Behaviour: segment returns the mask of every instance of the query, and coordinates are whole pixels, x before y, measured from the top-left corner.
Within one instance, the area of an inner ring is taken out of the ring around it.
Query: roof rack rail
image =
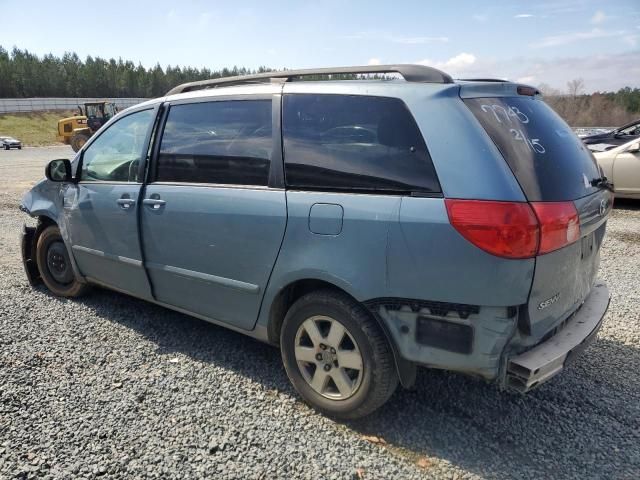
[[[496,82],[507,83],[511,81],[505,79],[489,78],[460,78],[459,81],[467,81],[488,82]]]
[[[407,82],[432,83],[453,83],[453,79],[447,74],[435,68],[420,65],[406,64],[382,65],[326,68],[295,70],[289,70],[248,75],[219,78],[207,80],[191,82],[179,85],[170,90],[166,95],[170,95],[203,89],[254,83],[265,83],[269,81],[276,81],[287,82],[297,77],[312,76],[350,74],[399,73]]]

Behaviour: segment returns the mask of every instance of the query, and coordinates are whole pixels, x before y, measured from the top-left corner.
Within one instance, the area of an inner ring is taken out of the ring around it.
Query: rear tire
[[[62,297],[79,297],[87,291],[88,286],[79,282],[75,277],[67,249],[60,234],[58,226],[49,226],[42,231],[38,238],[36,248],[36,261],[42,280],[47,287],[54,295]]]
[[[73,135],[70,142],[71,146],[75,153],[76,152],[77,152],[82,148],[89,138],[89,136],[83,133],[78,133]]]
[[[345,294],[330,290],[323,290],[308,294],[297,300],[287,313],[283,323],[280,339],[283,362],[288,375],[294,387],[307,403],[324,414],[342,420],[361,418],[371,413],[385,403],[397,388],[398,380],[392,350],[381,328],[363,306]]]

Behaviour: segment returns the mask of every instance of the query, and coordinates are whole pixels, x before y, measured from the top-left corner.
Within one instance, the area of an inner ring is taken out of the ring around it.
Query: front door
[[[137,204],[141,186],[139,175],[141,161],[146,158],[150,136],[157,109],[151,108],[126,115],[112,124],[88,145],[82,153],[79,183],[70,185],[64,195],[65,224],[70,236],[73,254],[81,273],[90,280],[144,298],[151,298],[149,283],[143,265],[137,223]]]
[[[615,187],[616,193],[623,195],[636,195],[640,194],[640,151],[637,150],[633,151],[628,151],[618,154],[614,160],[613,171],[613,182]]]
[[[244,329],[251,329],[255,323],[266,286],[281,245],[286,223],[286,202],[284,189],[269,182],[272,165],[281,160],[277,139],[272,130],[272,101],[270,97],[177,104],[170,106],[151,177],[145,189],[141,218],[141,231],[145,254],[145,264],[152,283],[155,297],[158,301]]]

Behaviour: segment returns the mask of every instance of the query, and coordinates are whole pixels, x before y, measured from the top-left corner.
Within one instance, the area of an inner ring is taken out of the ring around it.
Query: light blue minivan
[[[612,203],[612,188],[585,146],[541,98],[536,88],[498,80],[456,80],[432,68],[412,64],[277,72],[178,85],[164,97],[129,108],[110,120],[91,138],[73,160],[52,160],[46,168],[46,178],[25,195],[21,209],[39,221],[37,227],[24,227],[22,239],[23,261],[31,284],[42,281],[54,295],[73,297],[83,294],[90,285],[104,286],[238,331],[280,347],[285,368],[296,390],[310,405],[331,416],[346,419],[364,416],[385,403],[400,382],[405,388],[413,384],[417,365],[471,374],[525,393],[560,372],[596,335],[610,301],[607,287],[596,279],[600,249]]]

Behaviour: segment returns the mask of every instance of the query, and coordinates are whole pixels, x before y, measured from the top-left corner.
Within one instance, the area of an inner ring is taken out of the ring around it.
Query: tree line
[[[225,68],[220,70],[213,70],[206,68],[199,69],[191,67],[168,66],[164,69],[158,64],[151,68],[146,68],[140,64],[136,65],[130,61],[110,59],[88,56],[83,62],[76,53],[68,52],[60,57],[49,53],[41,57],[15,47],[10,53],[0,45],[0,98],[55,97],[120,97],[149,98],[161,96],[176,85],[187,82],[206,79],[266,72],[272,70],[265,67],[253,70],[242,67]]]
[[[150,68],[128,61],[88,56],[84,61],[76,53],[68,52],[61,56],[48,54],[41,57],[30,52],[15,47],[9,52],[0,45],[0,98],[51,97],[128,97],[151,98],[161,96],[178,84],[193,81],[273,71],[269,68],[263,67],[253,70],[242,67],[225,68],[220,70],[201,68],[170,66],[163,68],[158,64]],[[560,91],[545,85],[539,86],[547,102],[572,126],[612,126],[626,123],[640,116],[640,88],[625,87],[615,92],[599,92],[584,95],[584,83],[580,78],[568,82],[566,91]],[[356,78],[356,75],[339,75],[331,78]]]
[[[571,126],[620,126],[640,118],[640,88],[625,87],[615,92],[597,92],[590,94],[583,93],[585,82],[581,79],[573,79],[567,83],[566,91],[560,91],[543,84],[539,86],[547,103]]]

